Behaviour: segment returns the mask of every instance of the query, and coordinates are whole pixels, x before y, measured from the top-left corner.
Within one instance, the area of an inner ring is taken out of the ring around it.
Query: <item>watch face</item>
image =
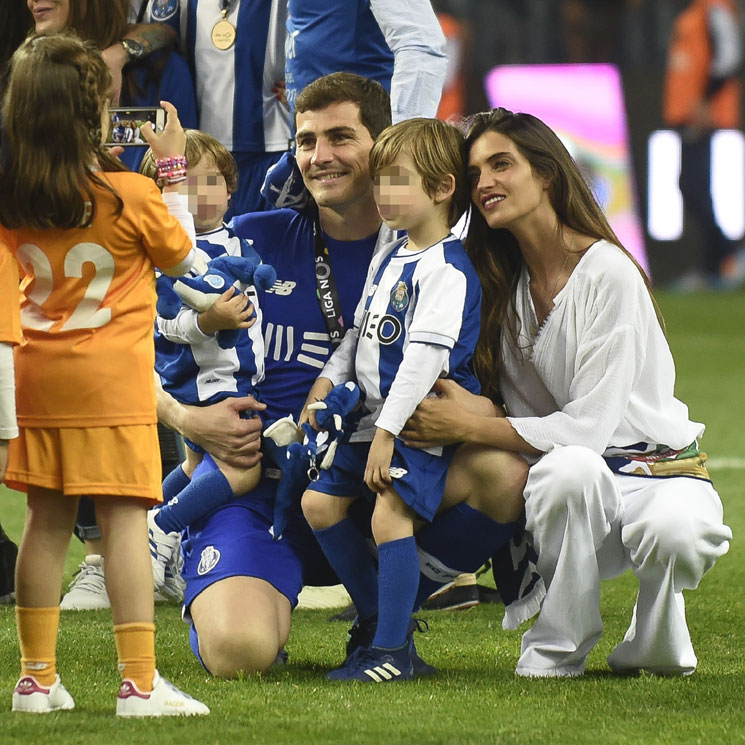
[[[140,43],[136,41],[128,39],[123,39],[122,42],[126,50],[131,57],[137,59],[143,56],[145,51],[144,46]]]

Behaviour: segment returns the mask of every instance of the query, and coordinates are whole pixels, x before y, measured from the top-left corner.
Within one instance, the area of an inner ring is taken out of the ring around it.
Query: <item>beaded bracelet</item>
[[[159,186],[173,185],[185,181],[187,177],[187,162],[185,156],[173,156],[166,158],[156,159],[155,164],[157,168],[157,182]]]

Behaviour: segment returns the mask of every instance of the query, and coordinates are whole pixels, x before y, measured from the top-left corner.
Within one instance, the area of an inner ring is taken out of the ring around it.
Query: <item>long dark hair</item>
[[[28,33],[33,27],[33,18],[27,6],[26,0],[4,0],[0,5],[0,28],[2,32],[0,36],[0,99],[6,83],[8,65],[13,54],[23,41]]]
[[[110,185],[98,175],[96,171],[118,171],[127,170],[119,161],[109,155],[102,143],[102,117],[108,100],[112,77],[99,51],[89,42],[83,42],[71,33],[59,35],[30,37],[13,55],[7,92],[3,108],[3,162],[0,174],[0,221],[8,228],[72,228],[90,224],[95,216],[94,186],[105,189],[113,195],[120,211],[123,202]]]
[[[622,245],[573,159],[555,133],[541,120],[529,114],[512,112],[502,107],[473,116],[467,123],[466,146],[467,157],[476,140],[491,130],[509,138],[528,161],[534,174],[549,183],[548,193],[550,202],[558,218],[559,230],[567,227],[581,234],[605,240],[618,246],[638,268],[651,295],[648,279],[633,257]],[[525,260],[514,236],[506,229],[490,229],[478,208],[472,207],[469,229],[465,245],[482,283],[482,304],[481,333],[474,357],[474,366],[485,394],[494,397],[498,396],[498,374],[501,362],[499,353],[501,336],[507,330],[517,345],[517,331],[508,324],[508,309],[514,302],[516,288]],[[662,326],[662,318],[653,296],[652,301]]]

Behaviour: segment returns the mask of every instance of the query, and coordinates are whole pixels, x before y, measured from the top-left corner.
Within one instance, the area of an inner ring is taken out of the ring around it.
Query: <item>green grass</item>
[[[453,745],[462,743],[635,745],[639,743],[745,743],[745,644],[743,638],[745,563],[739,536],[745,529],[743,490],[745,447],[745,398],[742,388],[745,365],[745,295],[660,297],[678,367],[677,394],[690,406],[692,418],[708,423],[703,446],[712,459],[714,480],[725,504],[726,519],[737,535],[731,549],[695,593],[688,593],[688,618],[700,663],[697,673],[688,679],[618,678],[610,675],[604,660],[626,629],[634,597],[634,580],[630,574],[605,584],[602,601],[606,632],[588,662],[588,672],[582,679],[525,681],[512,675],[519,654],[520,632],[501,631],[501,606],[483,606],[464,612],[423,614],[430,624],[430,634],[418,635],[417,644],[422,656],[441,670],[437,679],[387,686],[330,684],[323,679],[323,671],[339,661],[346,625],[326,622],[326,611],[300,611],[294,615],[289,666],[263,677],[228,682],[210,679],[192,657],[187,645],[187,630],[174,607],[157,607],[159,668],[166,676],[210,706],[214,715],[204,720],[120,722],[113,715],[117,678],[108,612],[66,613],[62,616],[58,663],[78,707],[75,712],[38,717],[7,712],[19,664],[12,608],[0,607],[0,743],[178,743],[345,744],[389,742]],[[23,519],[22,497],[0,489],[0,519],[11,536],[19,538]],[[80,544],[72,543],[67,570],[68,580],[82,556]],[[740,459],[739,467],[726,459]]]

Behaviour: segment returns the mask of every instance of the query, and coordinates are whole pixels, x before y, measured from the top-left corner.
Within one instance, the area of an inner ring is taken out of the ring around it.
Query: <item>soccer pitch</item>
[[[11,692],[18,675],[18,653],[12,607],[0,606],[0,743],[159,743],[201,743],[321,744],[414,743],[418,745],[503,744],[599,745],[669,743],[745,743],[745,555],[740,540],[745,524],[745,293],[673,297],[658,295],[678,370],[676,393],[689,406],[692,419],[708,424],[701,448],[709,454],[710,470],[725,505],[725,519],[736,535],[731,548],[697,590],[687,596],[687,615],[700,666],[693,676],[681,680],[652,677],[620,678],[611,675],[604,660],[626,630],[634,598],[634,577],[629,573],[604,585],[602,609],[606,632],[589,658],[586,676],[572,680],[524,680],[513,676],[522,633],[501,631],[502,606],[488,605],[461,612],[423,612],[431,631],[415,636],[420,655],[440,670],[438,677],[388,685],[329,683],[322,674],[341,660],[347,625],[327,622],[329,611],[299,611],[294,614],[288,665],[265,676],[225,682],[209,678],[188,650],[187,629],[174,606],[156,606],[159,670],[180,687],[211,706],[211,718],[118,721],[113,714],[118,680],[109,611],[62,613],[57,665],[78,707],[72,712],[38,716],[9,713]],[[23,498],[0,487],[0,521],[12,538],[19,540],[23,521]],[[73,540],[68,560],[66,583],[82,558],[82,545]]]

